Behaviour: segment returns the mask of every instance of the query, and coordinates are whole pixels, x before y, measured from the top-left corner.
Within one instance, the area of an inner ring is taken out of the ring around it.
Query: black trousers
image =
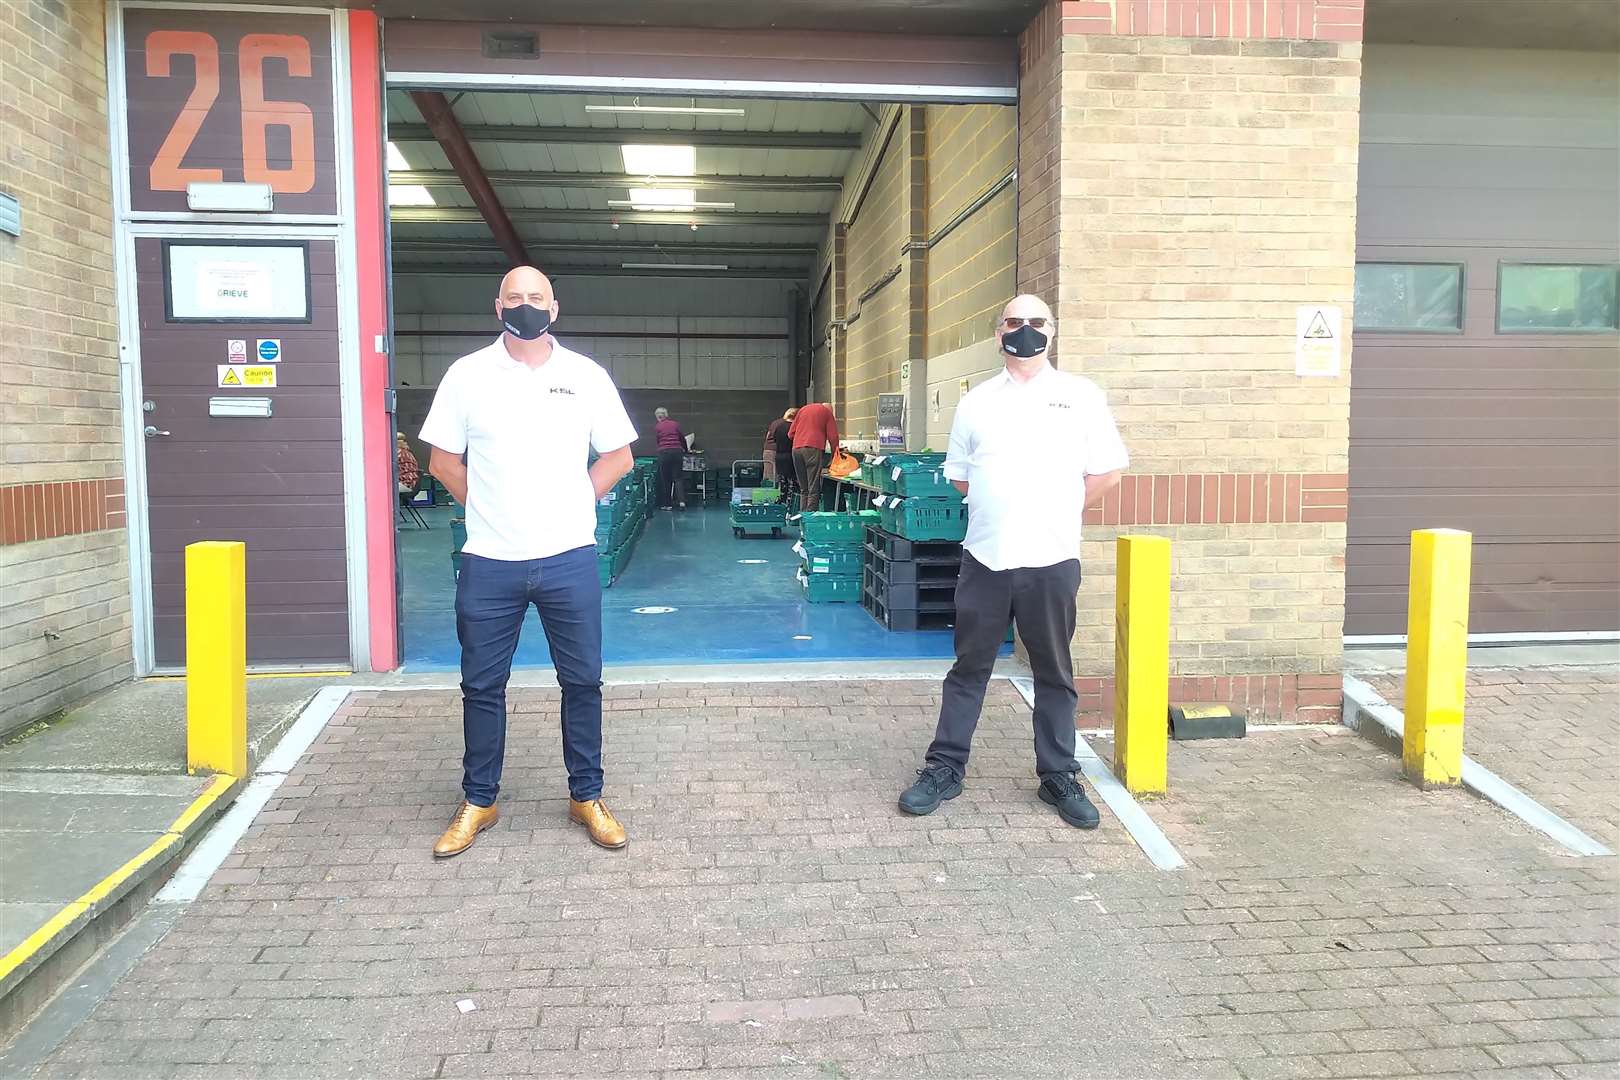
[[[801,489],[797,478],[797,469],[793,455],[790,451],[786,453],[778,452],[774,454],[774,461],[782,500],[785,501]]]
[[[1078,559],[1044,567],[990,571],[964,551],[956,593],[955,662],[944,682],[942,705],[934,739],[927,752],[927,762],[949,766],[959,778],[964,776],[972,741],[995,660],[1011,620],[1027,650],[1035,681],[1034,740],[1037,776],[1074,772],[1076,738],[1075,721],[1078,695],[1074,684],[1070,646],[1076,627],[1076,596],[1081,578]]]
[[[685,499],[683,467],[684,454],[681,450],[666,449],[658,451],[658,484],[656,494],[658,508],[671,507],[677,504],[684,504]]]
[[[821,510],[821,492],[824,465],[822,449],[805,447],[794,449],[793,454],[797,478],[801,492],[801,509],[805,512],[817,512]]]

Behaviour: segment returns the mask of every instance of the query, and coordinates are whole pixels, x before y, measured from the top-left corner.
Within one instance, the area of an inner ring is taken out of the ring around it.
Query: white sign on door
[[[1296,328],[1295,347],[1296,375],[1303,377],[1338,377],[1341,372],[1342,314],[1340,307],[1330,305],[1307,305],[1296,308]]]
[[[220,317],[250,315],[271,305],[274,297],[272,273],[269,267],[253,264],[229,262],[204,262],[196,268],[196,309]]]

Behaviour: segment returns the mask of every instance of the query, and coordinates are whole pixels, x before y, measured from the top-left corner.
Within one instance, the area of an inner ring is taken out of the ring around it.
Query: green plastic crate
[[[945,476],[942,465],[918,462],[908,462],[893,466],[889,471],[890,487],[893,492],[904,497],[960,497],[959,493]]]
[[[808,544],[858,545],[864,543],[866,526],[878,523],[879,515],[873,511],[853,512],[810,512],[802,515],[800,521],[802,539]]]
[[[968,518],[967,507],[958,495],[953,498],[908,498],[888,497],[880,509],[883,531],[915,541],[934,540],[960,542],[965,538]]]
[[[801,572],[798,577],[807,602],[813,603],[860,603],[862,590],[860,577],[816,576],[808,576]]]
[[[795,549],[800,556],[803,572],[813,575],[822,575],[838,577],[859,577],[863,569],[864,559],[864,546],[826,545],[801,542]]]

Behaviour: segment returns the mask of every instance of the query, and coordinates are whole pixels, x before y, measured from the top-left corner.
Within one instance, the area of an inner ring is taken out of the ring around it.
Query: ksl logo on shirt
[[[570,387],[550,387],[548,391],[552,394],[561,394],[570,396],[574,396],[575,393]]]
[[[1048,403],[1050,407],[1067,410],[1071,408],[1070,403],[1062,401],[1052,401]]]

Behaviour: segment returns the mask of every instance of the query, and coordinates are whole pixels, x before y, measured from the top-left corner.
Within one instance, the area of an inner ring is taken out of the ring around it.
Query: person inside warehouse
[[[687,447],[686,437],[678,423],[671,418],[667,408],[659,407],[654,410],[656,447],[658,466],[657,506],[660,510],[671,511],[677,507],[686,509],[683,462]]]
[[[966,496],[969,515],[956,594],[955,662],[945,681],[937,730],[915,782],[899,796],[900,810],[924,815],[961,793],[973,736],[998,651],[1012,621],[1027,650],[1035,681],[1033,720],[1039,797],[1073,827],[1095,829],[1100,816],[1074,775],[1077,699],[1070,648],[1075,629],[1083,511],[1117,485],[1129,458],[1103,391],[1089,379],[1053,368],[1048,356],[1056,325],[1051,311],[1041,298],[1021,294],[1006,305],[995,329],[1005,371],[973,388],[957,405],[943,473]]]
[[[562,345],[548,332],[560,309],[548,277],[526,265],[503,277],[494,307],[503,332],[493,343],[455,361],[441,381],[418,437],[430,446],[429,470],[466,509],[467,532],[455,603],[464,715],[463,801],[432,851],[437,858],[467,851],[481,832],[495,824],[507,733],[506,690],[526,611],[535,606],[554,658],[561,695],[561,732],[570,799],[568,814],[601,847],[621,850],[627,843],[626,831],[602,801],[602,597],[595,546],[595,503],[632,470],[635,430],[609,373],[589,358]]]
[[[824,452],[828,449],[836,456],[840,448],[840,436],[836,419],[830,404],[812,402],[800,408],[790,423],[789,435],[801,497],[801,510],[808,512],[818,511],[821,505],[821,489],[825,464]]]
[[[791,424],[798,412],[798,408],[789,408],[782,416],[772,421],[766,431],[763,452],[766,468],[766,478],[776,480],[780,492],[779,501],[787,503],[799,489],[794,461],[792,440],[790,434]]]

